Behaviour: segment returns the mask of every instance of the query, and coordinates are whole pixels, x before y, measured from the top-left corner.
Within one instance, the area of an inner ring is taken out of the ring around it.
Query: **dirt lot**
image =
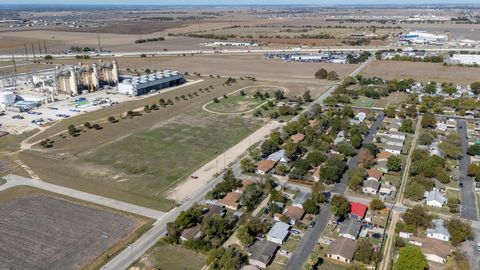
[[[124,239],[139,227],[139,223],[136,219],[97,208],[83,206],[60,198],[25,190],[10,190],[1,192],[2,198],[0,208],[0,263],[0,269],[78,269],[86,266],[97,257],[101,255],[106,249]]]
[[[197,72],[208,75],[218,75],[239,77],[252,76],[260,80],[282,81],[317,82],[314,78],[314,74],[318,69],[323,68],[330,70],[334,70],[341,76],[345,76],[355,69],[358,65],[323,63],[306,63],[294,62],[286,63],[274,60],[267,60],[259,55],[220,55],[214,55],[204,56],[200,55],[180,57],[174,57],[168,56],[140,58],[126,57],[118,59],[120,68],[126,69],[127,68],[141,70],[147,68],[152,69],[175,69],[192,74],[193,72]],[[79,60],[58,60],[54,63],[77,63]],[[105,59],[105,61],[111,61],[111,59]],[[90,60],[93,62],[98,60]]]
[[[478,74],[480,73],[480,68],[457,67],[443,66],[442,64],[432,63],[423,63],[400,61],[382,61],[376,60],[361,73],[365,76],[377,76],[386,79],[394,79],[413,78],[413,79],[425,82],[429,81],[446,82],[453,82],[459,84],[466,85],[479,80]]]

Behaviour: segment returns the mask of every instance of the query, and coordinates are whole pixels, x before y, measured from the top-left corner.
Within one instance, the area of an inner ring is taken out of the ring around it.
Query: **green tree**
[[[238,230],[237,229],[236,235],[239,241],[245,246],[249,246],[254,243],[255,237],[250,234],[249,229],[247,225],[241,225]]]
[[[323,68],[319,69],[315,74],[315,78],[318,79],[326,79],[328,74],[327,70]]]
[[[210,269],[215,269],[235,270],[239,268],[245,262],[246,258],[241,252],[232,247],[225,248],[220,246],[219,248],[210,250],[207,255],[206,262]]]
[[[325,197],[325,187],[323,183],[321,182],[316,182],[312,187],[312,199],[315,203],[319,204],[325,202],[326,198]]]
[[[261,147],[260,147],[264,156],[267,156],[273,153],[279,149],[278,143],[274,141],[271,139],[267,139],[262,143]]]
[[[434,116],[435,115],[429,114],[425,114],[422,119],[421,124],[422,127],[425,128],[435,128],[437,122]]]
[[[334,195],[331,200],[331,208],[330,208],[333,214],[337,217],[341,218],[345,218],[347,217],[350,210],[350,204],[346,198],[340,195]]]
[[[72,124],[71,123],[68,127],[68,133],[72,136],[76,135],[78,131],[77,131],[76,127]]]
[[[366,264],[370,264],[374,258],[375,253],[374,252],[373,245],[367,240],[368,239],[362,238],[358,240],[358,243],[357,248],[354,255],[354,260],[362,262]]]
[[[288,171],[288,169],[286,165],[282,164],[277,164],[279,165],[275,166],[275,170],[274,168],[276,174],[281,175],[285,175]]]
[[[430,225],[431,217],[425,209],[425,208],[419,205],[417,205],[412,208],[408,209],[402,216],[402,218],[407,225],[411,225],[416,227],[417,228],[426,228]]]
[[[307,199],[302,205],[302,206],[306,213],[311,214],[317,214],[319,210],[319,209],[318,205],[311,199]]]
[[[467,240],[473,240],[473,233],[470,224],[459,219],[454,217],[450,219],[446,222],[446,226],[449,232],[451,239],[452,245],[457,246],[462,242],[466,241]]]
[[[416,201],[420,200],[424,198],[425,187],[422,185],[416,182],[409,182],[406,187],[404,193],[405,196],[410,199],[414,201]]]
[[[411,119],[404,119],[399,129],[400,132],[411,133],[415,132],[414,131],[413,123]]]
[[[480,155],[480,146],[479,144],[476,144],[469,146],[467,152],[470,155],[475,156]]]
[[[474,82],[470,84],[471,91],[476,95],[480,94],[480,82]]]
[[[410,106],[406,108],[406,115],[413,118],[417,116],[417,110],[416,105],[410,105]]]
[[[241,160],[240,163],[242,171],[243,172],[255,172],[256,166],[256,164],[252,161],[253,160],[249,158],[245,158]]]
[[[426,258],[419,247],[415,246],[408,246],[400,249],[399,252],[399,256],[395,265],[395,270],[423,270],[428,269],[428,263]]]
[[[393,155],[388,158],[386,166],[387,166],[388,170],[397,172],[401,170],[402,166],[401,163],[401,159],[397,156]]]
[[[383,201],[377,198],[374,198],[370,203],[370,208],[373,210],[381,210],[385,208],[385,205]]]
[[[311,102],[312,100],[310,93],[310,90],[306,90],[303,94],[303,96],[302,96],[304,101],[307,102]]]
[[[339,78],[338,74],[335,71],[331,70],[333,71],[329,71],[326,78],[328,79],[326,80],[338,80]]]
[[[393,106],[388,106],[387,108],[386,106],[384,113],[385,111],[385,115],[389,118],[395,118],[396,112],[396,108]]]
[[[241,200],[242,204],[248,212],[253,211],[258,204],[259,204],[262,199],[263,195],[263,191],[260,189],[258,185],[254,184],[250,185],[249,185],[243,193],[241,197]]]

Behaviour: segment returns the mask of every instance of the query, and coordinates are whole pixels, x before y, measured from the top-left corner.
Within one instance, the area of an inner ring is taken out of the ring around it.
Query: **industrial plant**
[[[59,93],[66,93],[74,96],[75,95],[88,93],[97,91],[107,85],[110,86],[114,86],[118,84],[119,80],[119,75],[117,62],[114,59],[110,65],[101,63],[99,64],[85,65],[79,64],[75,66],[71,66],[63,70],[57,67],[56,78],[56,88]]]

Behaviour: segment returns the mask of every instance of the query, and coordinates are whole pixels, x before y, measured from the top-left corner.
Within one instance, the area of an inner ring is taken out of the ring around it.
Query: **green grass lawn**
[[[0,185],[2,185],[6,183],[8,181],[4,180],[6,179],[0,178]]]
[[[187,177],[194,171],[213,158],[216,154],[221,153],[247,136],[263,124],[259,119],[228,115],[218,115],[206,112],[200,109],[194,109],[149,130],[137,132],[120,140],[102,146],[81,156],[81,158],[89,164],[98,165],[108,168],[116,174],[123,175],[116,178],[98,179],[99,183],[107,183],[106,188],[122,190],[131,194],[146,197],[158,203],[158,208],[165,210],[171,207],[171,203],[165,200],[160,194],[177,182]]]
[[[297,248],[300,243],[301,242],[297,239],[292,238],[294,237],[289,237],[287,241],[283,244],[281,248],[291,253]]]
[[[371,108],[373,105],[375,101],[372,99],[364,97],[361,97],[357,99],[352,99],[352,106],[362,107]]]
[[[269,101],[265,99],[258,99],[260,98],[255,99],[253,96],[249,95],[242,96],[238,93],[227,97],[227,99],[223,98],[219,99],[218,103],[213,102],[209,103],[204,107],[207,109],[215,112],[226,113],[240,113],[249,111],[254,109],[260,105]]]
[[[381,181],[384,182],[388,181],[389,182],[396,187],[399,187],[401,182],[401,177],[399,175],[385,174],[383,176]]]
[[[170,245],[165,243],[159,242],[155,246],[147,256],[148,261],[153,264],[152,266],[158,269],[181,270],[186,270],[201,269],[205,262],[205,255],[198,253],[194,251],[188,250],[179,246]],[[137,264],[139,266],[144,266],[143,261]]]

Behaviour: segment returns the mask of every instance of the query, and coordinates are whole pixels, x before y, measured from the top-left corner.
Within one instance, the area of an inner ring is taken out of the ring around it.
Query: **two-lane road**
[[[457,132],[461,140],[461,144],[462,156],[459,160],[459,172],[460,182],[463,186],[460,190],[460,195],[461,203],[460,214],[461,218],[464,218],[469,220],[478,221],[478,214],[476,197],[475,193],[474,182],[473,178],[467,175],[468,166],[470,165],[470,158],[467,152],[468,147],[467,132],[467,126],[465,120],[457,120]]]

